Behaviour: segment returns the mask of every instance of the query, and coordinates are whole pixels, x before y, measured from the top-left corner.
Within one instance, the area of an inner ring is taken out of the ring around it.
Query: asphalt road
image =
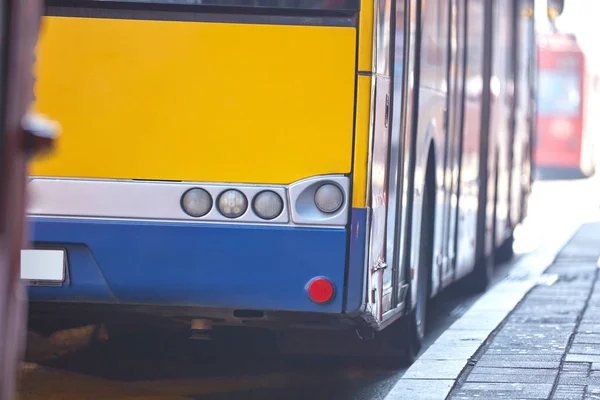
[[[287,357],[270,353],[261,337],[233,337],[225,341],[193,341],[169,335],[150,335],[145,330],[119,340],[107,340],[99,326],[91,325],[44,334],[29,332],[27,358],[23,366],[19,399],[204,399],[208,400],[235,399],[356,399],[384,399],[404,371],[368,365],[369,361],[318,357]],[[541,182],[534,188],[528,221],[518,232],[516,250],[522,252],[532,251],[544,241],[545,226],[552,221],[551,216],[568,220],[592,206],[597,206],[594,188],[597,184],[592,180]],[[434,300],[431,305],[429,327],[424,350],[476,300],[477,296],[464,296],[458,287],[453,287]],[[495,274],[495,283],[503,279],[519,257],[518,253],[512,262],[498,267]],[[40,328],[39,323],[32,321],[32,328]]]

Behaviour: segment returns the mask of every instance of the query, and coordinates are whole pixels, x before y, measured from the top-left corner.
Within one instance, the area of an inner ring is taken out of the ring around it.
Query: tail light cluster
[[[287,223],[291,222],[296,224],[333,225],[339,226],[347,224],[348,198],[348,178],[338,176],[334,177],[318,177],[302,180],[285,187],[255,186],[245,186],[227,187],[221,184],[208,184],[196,187],[186,187],[180,201],[182,210],[192,219],[222,221],[233,220],[241,222],[258,222]]]
[[[285,185],[172,182],[138,181],[97,179],[33,178],[28,185],[30,190],[36,193],[36,202],[28,207],[28,214],[40,216],[91,218],[125,218],[129,220],[160,221],[184,221],[192,223],[233,223],[295,225],[331,227],[347,226],[350,206],[350,178],[342,175],[328,175],[307,178]],[[107,198],[113,199],[108,203]]]
[[[227,218],[234,219],[241,217],[248,211],[248,198],[242,191],[235,189],[228,189],[219,193],[215,202],[209,192],[201,188],[196,187],[187,190],[183,195],[181,201],[181,206],[185,213],[192,217],[199,218],[208,214],[215,204],[218,211],[221,215]],[[284,202],[281,196],[275,192],[270,190],[263,190],[253,196],[252,201],[252,211],[260,218],[264,220],[272,220],[280,216],[284,208]]]

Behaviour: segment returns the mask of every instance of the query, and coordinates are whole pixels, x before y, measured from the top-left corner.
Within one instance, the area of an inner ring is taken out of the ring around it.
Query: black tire
[[[489,287],[492,281],[495,263],[496,251],[495,243],[497,224],[497,207],[496,209],[498,198],[498,169],[496,167],[494,179],[494,200],[492,236],[492,250],[490,255],[486,256],[485,255],[475,263],[474,269],[464,281],[466,288],[469,292],[477,294],[485,292]],[[484,232],[484,243],[483,247],[485,248],[486,238]]]
[[[469,292],[477,294],[485,292],[488,289],[492,282],[496,255],[496,249],[494,244],[492,244],[492,250],[490,255],[486,256],[484,255],[482,259],[477,260],[473,271],[467,277],[464,282],[466,284],[466,288]],[[495,240],[496,230],[496,211],[494,207],[493,219],[492,242]],[[485,239],[484,237],[484,249],[485,247]]]
[[[494,251],[492,251],[492,255],[489,256],[477,261],[475,265],[474,269],[464,282],[466,288],[469,292],[477,294],[485,292],[489,287],[493,277],[494,257],[493,255]]]
[[[505,263],[511,260],[514,256],[514,251],[513,247],[514,241],[514,236],[511,234],[502,244],[501,246],[496,249],[495,254],[495,260],[497,264]]]
[[[426,188],[424,192],[422,211],[421,217],[422,221],[420,236],[419,263],[417,285],[417,303],[413,312],[414,313],[413,322],[415,334],[415,342],[414,346],[418,347],[417,354],[420,349],[426,329],[427,310],[431,291],[431,272],[433,264],[434,219],[435,211],[435,188],[434,181],[430,175],[434,172],[431,168],[428,172],[426,180]]]

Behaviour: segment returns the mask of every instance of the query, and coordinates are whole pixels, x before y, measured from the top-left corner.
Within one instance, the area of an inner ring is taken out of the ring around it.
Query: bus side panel
[[[494,118],[494,102],[498,101],[492,89],[495,57],[494,40],[496,34],[497,20],[495,20],[495,3],[490,1],[484,1],[485,41],[484,56],[482,102],[482,116],[480,148],[480,182],[479,215],[480,221],[478,237],[481,242],[482,247],[476,257],[478,262],[485,260],[493,254],[495,239],[493,235],[495,208],[498,159],[496,129],[491,125]]]
[[[346,295],[344,312],[350,314],[355,314],[364,311],[364,307],[367,302],[365,295],[365,289],[366,275],[365,264],[366,266],[367,221],[369,217],[368,209],[362,208],[354,208],[352,211],[350,233],[350,245],[348,263],[348,273],[346,281]]]
[[[482,95],[484,40],[484,3],[480,1],[471,1],[466,4],[468,8],[467,49],[467,71],[465,93],[464,137],[462,150],[463,154],[461,167],[460,198],[460,214],[458,232],[458,250],[456,256],[456,278],[462,278],[472,271],[475,261],[477,234],[477,221],[479,192],[480,188],[479,179],[479,165],[481,160],[480,149],[480,133],[482,113]]]
[[[372,160],[369,203],[371,212],[370,221],[370,235],[367,267],[369,271],[370,310],[378,321],[383,320],[383,313],[388,310],[383,309],[384,290],[391,287],[391,279],[386,283],[384,269],[389,271],[391,267],[381,268],[387,263],[386,252],[386,229],[388,200],[387,196],[389,140],[388,118],[389,114],[387,107],[389,104],[390,78],[379,76],[375,78],[375,93],[372,149],[371,147]]]
[[[498,0],[494,2],[493,53],[493,65],[491,86],[492,94],[491,116],[490,130],[495,131],[492,135],[494,142],[490,147],[490,151],[497,151],[496,167],[498,176],[490,175],[490,179],[497,179],[495,210],[496,216],[494,246],[498,247],[504,242],[511,231],[509,209],[509,189],[511,169],[510,161],[512,157],[511,124],[511,107],[515,100],[511,91],[513,86],[511,70],[512,56],[512,0]],[[491,180],[493,186],[495,181]]]
[[[63,133],[52,156],[35,162],[32,167],[32,175],[68,177],[287,184],[309,176],[351,172],[356,59],[356,29],[349,27],[295,26],[67,17],[46,17],[39,47],[37,71],[37,110],[55,117],[62,123]]]
[[[520,5],[517,11],[518,36],[516,40],[517,48],[516,92],[515,121],[515,140],[513,144],[514,155],[513,160],[513,170],[511,208],[511,219],[515,225],[523,219],[525,214],[527,197],[530,189],[531,167],[531,147],[530,139],[531,123],[534,117],[531,113],[530,107],[531,93],[530,86],[532,77],[530,72],[531,66],[536,60],[531,58],[535,50],[533,41],[534,37],[532,31],[533,25],[532,10],[525,5]]]
[[[415,193],[412,217],[411,267],[416,269],[420,267],[419,250],[422,245],[431,245],[420,242],[423,190],[424,192],[428,157],[432,148],[434,152],[436,171],[429,172],[435,174],[436,182],[436,194],[434,233],[434,262],[431,267],[432,287],[432,295],[436,293],[440,287],[440,272],[441,263],[438,263],[442,256],[441,252],[443,220],[443,209],[444,195],[443,186],[444,126],[444,111],[446,104],[447,93],[444,89],[446,84],[447,50],[447,22],[443,22],[447,17],[447,8],[442,1],[425,2],[422,15],[422,32],[419,96],[416,146]],[[412,291],[412,305],[416,304],[416,291]],[[417,285],[415,277],[412,284]],[[419,275],[416,271],[414,277]]]

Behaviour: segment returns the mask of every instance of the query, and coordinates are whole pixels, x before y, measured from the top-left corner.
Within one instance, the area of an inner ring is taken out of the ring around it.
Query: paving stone
[[[577,330],[578,332],[593,333],[599,333],[600,335],[600,323],[597,324],[584,322],[582,321],[579,326]]]
[[[563,301],[576,302],[581,302],[585,303],[587,299],[587,294],[580,290],[579,289],[568,292],[559,292],[544,290],[546,291],[541,291],[537,289],[533,289],[536,290],[529,293],[528,299],[542,300],[546,301],[555,302]]]
[[[600,308],[599,310],[595,310],[592,312],[584,314],[581,320],[583,323],[588,324],[599,324],[600,322],[600,315],[599,315],[595,313],[600,313]]]
[[[463,342],[479,341],[483,341],[487,339],[490,333],[486,330],[469,330],[471,331],[447,329],[436,341],[436,343],[440,340],[457,340]]]
[[[555,283],[552,287],[544,286],[538,286],[526,296],[527,300],[520,303],[518,309],[536,306],[552,305],[557,306],[580,306],[585,304],[589,296],[588,288],[592,285],[587,282],[582,282],[585,284],[579,284],[572,283],[568,284],[562,283]],[[557,296],[553,298],[546,298],[551,294]]]
[[[573,343],[590,344],[600,344],[600,333],[579,333],[574,336],[574,340]]]
[[[565,254],[569,255],[573,254],[581,256],[588,256],[593,260],[598,258],[598,250],[596,246],[589,246],[596,237],[596,235],[590,231],[586,234],[579,237],[578,236],[574,236],[572,241],[569,242],[567,246],[562,249],[557,258],[564,256]],[[585,233],[585,230],[582,229],[579,233]]]
[[[550,369],[559,368],[561,360],[561,356],[557,355],[490,355],[484,354],[477,362],[477,366],[494,367],[517,368],[533,368]]]
[[[403,400],[408,399],[431,400],[436,400],[445,399],[450,391],[454,383],[454,380],[436,380],[414,379],[407,379],[401,378],[398,382],[386,397],[386,400]]]
[[[562,311],[569,311],[578,312],[582,311],[585,305],[584,301],[581,300],[577,301],[560,301],[562,300],[549,301],[545,299],[527,299],[529,300],[522,304],[519,308],[514,311],[514,313],[534,312],[545,311],[555,312]]]
[[[566,263],[570,262],[576,265],[587,264],[594,264],[598,258],[597,245],[600,239],[594,239],[588,238],[578,243],[571,243],[563,249],[563,252],[558,254],[554,261],[557,263]],[[590,244],[595,240],[597,240],[594,246]]]
[[[545,375],[552,376],[556,375],[558,369],[551,369],[517,368],[507,368],[485,367],[477,365],[470,371],[470,373],[489,374],[513,374],[536,375]]]
[[[589,344],[582,344],[574,343],[569,350],[570,355],[571,354],[578,354],[595,355],[599,355],[600,357],[600,347],[599,345]]]
[[[600,306],[594,305],[590,306],[588,306],[582,317],[582,321],[586,321],[588,323],[594,321],[598,321],[600,317]]]
[[[595,263],[583,262],[579,263],[567,262],[560,262],[554,264],[547,269],[545,273],[557,273],[559,274],[563,272],[568,273],[574,272],[586,274],[591,273],[595,273],[597,267],[596,267]]]
[[[520,330],[512,330],[503,332],[491,340],[491,343],[538,343],[546,341],[554,345],[564,345],[568,343],[574,331],[558,331],[546,330],[547,334],[542,333],[534,334],[530,331]]]
[[[600,386],[591,385],[587,387],[587,388],[585,400],[600,400]]]
[[[505,375],[483,374],[470,374],[467,378],[466,382],[491,383],[508,383],[513,384],[513,383],[536,384],[553,384],[555,380],[555,376],[533,375],[525,375],[521,374]]]
[[[566,247],[565,250],[560,253],[557,258],[557,261],[566,259],[569,261],[573,259],[581,259],[588,260],[591,262],[595,262],[598,258],[598,252],[595,246],[584,245],[586,244],[585,242],[576,246],[572,244]]]
[[[572,385],[589,385],[591,384],[596,385],[600,385],[600,376],[595,377],[583,376],[585,377],[580,376],[576,376],[567,374],[561,374],[559,377],[559,384]]]
[[[457,344],[450,346],[443,343],[436,343],[429,347],[419,358],[425,360],[437,360],[441,359],[446,360],[457,360],[461,359],[466,360],[476,353],[481,344],[480,342],[464,342],[459,345]]]
[[[574,287],[573,284],[569,285],[562,284],[562,285],[554,287],[538,286],[531,290],[527,297],[527,301],[520,304],[520,306],[524,306],[529,302],[540,302],[544,301],[553,304],[564,302],[566,304],[582,304],[586,303],[589,296],[589,290],[584,290],[580,287]],[[586,285],[587,289],[590,285]]]
[[[493,339],[492,343],[503,344],[523,343],[526,344],[540,344],[542,343],[554,346],[559,345],[566,346],[568,343],[572,333],[566,332],[551,332],[548,334],[543,334],[521,333],[512,331],[507,334],[498,335]]]
[[[583,362],[600,363],[600,355],[580,354],[576,354],[570,353],[566,355],[565,361],[574,362]]]
[[[588,281],[574,280],[560,279],[556,281],[551,285],[542,285],[538,286],[539,290],[541,291],[556,292],[581,290],[576,293],[582,294],[581,289],[587,288],[591,288],[594,282],[593,277]],[[587,294],[589,295],[589,290]]]
[[[588,374],[590,370],[591,364],[587,362],[564,362],[561,367],[561,371],[566,372],[582,372],[586,374],[587,375]]]
[[[505,368],[490,368],[488,367],[480,368],[475,367],[468,376],[466,382],[495,382],[518,383],[554,383],[556,376],[558,373],[558,369],[531,369]]]
[[[567,266],[574,269],[587,268],[596,268],[596,261],[588,261],[574,262],[566,260],[562,260],[557,257],[554,262],[550,267],[551,268],[555,266]]]
[[[564,325],[559,324],[555,325],[541,324],[537,325],[533,324],[528,324],[526,329],[514,329],[503,332],[499,337],[504,338],[511,336],[515,339],[544,341],[546,340],[558,343],[568,342],[571,338],[574,332],[575,327],[574,324]]]
[[[565,378],[576,380],[587,379],[588,375],[587,373],[584,374],[580,372],[562,372],[561,370],[560,375],[560,377],[563,378],[567,377]]]
[[[461,398],[475,399],[487,398],[494,399],[548,399],[552,390],[552,384],[538,384],[510,383],[478,383],[466,382],[456,394],[457,397],[452,397],[453,399],[457,398]]]
[[[548,292],[553,292],[560,295],[569,294],[573,295],[574,293],[576,299],[580,299],[583,297],[587,298],[590,294],[590,290],[594,283],[593,276],[588,280],[568,280],[563,278],[553,285],[549,287]]]
[[[496,348],[504,348],[519,347],[528,348],[526,347],[545,349],[543,348],[554,349],[560,349],[562,353],[566,348],[568,344],[568,339],[544,340],[545,339],[534,340],[536,339],[523,338],[525,339],[517,338],[512,339],[507,338],[503,338],[499,340],[495,340],[490,344],[489,348],[493,349]]]
[[[403,379],[434,379],[439,380],[450,379],[454,380],[458,377],[465,366],[465,362],[461,359],[457,360],[425,360],[419,359],[414,362],[408,370],[403,376]]]
[[[506,317],[510,310],[506,310],[506,312],[487,312],[483,311],[479,313],[471,313],[469,312],[451,326],[450,329],[455,330],[472,330],[475,325],[479,329],[491,331],[495,329]]]
[[[550,315],[552,316],[544,315],[511,315],[509,318],[509,322],[517,323],[544,324],[563,324],[574,323],[578,320],[578,315],[563,316],[561,315]]]
[[[568,324],[526,324],[506,323],[496,337],[504,335],[516,335],[520,334],[529,335],[549,335],[551,334],[568,336],[569,338],[576,326],[575,322]]]
[[[516,288],[504,284],[502,288],[496,287],[494,291],[485,296],[482,300],[477,302],[467,313],[474,313],[472,314],[483,312],[489,313],[490,312],[501,312],[505,314],[513,310],[522,299],[524,295],[524,291],[518,287],[523,285],[518,283]],[[514,284],[509,285],[514,287]]]
[[[492,343],[486,351],[486,354],[550,354],[563,355],[567,348],[566,345],[553,345],[546,343],[535,344],[531,343],[513,342],[514,343],[502,344],[498,344]]]
[[[564,282],[560,283],[560,282],[550,286],[544,285],[540,285],[535,287],[531,290],[527,296],[530,299],[536,299],[545,297],[546,295],[553,294],[561,298],[565,298],[570,301],[580,301],[585,298],[589,297],[589,290],[586,292],[577,287],[572,284],[568,285]]]
[[[551,399],[554,400],[583,400],[585,393],[585,386],[567,385],[558,385]]]

